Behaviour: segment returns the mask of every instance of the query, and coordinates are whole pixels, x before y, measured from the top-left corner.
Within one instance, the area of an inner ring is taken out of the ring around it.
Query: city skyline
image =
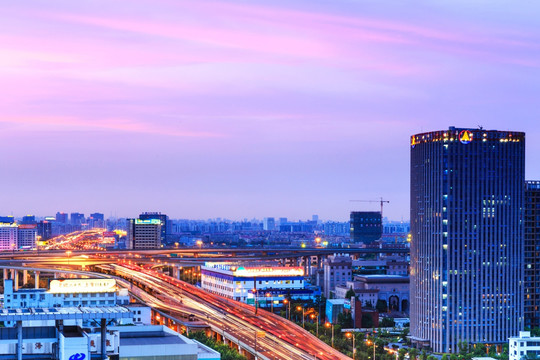
[[[220,217],[235,219],[272,216],[305,219],[316,213],[323,219],[347,220],[351,210],[378,210],[378,205],[350,203],[350,199],[389,200],[384,215],[396,220],[409,218],[409,135],[443,129],[449,126],[521,131],[527,133],[526,180],[540,179],[538,109],[540,53],[537,17],[540,4],[492,3],[419,3],[414,8],[398,2],[259,2],[202,2],[134,1],[128,10],[123,3],[58,1],[53,4],[10,3],[2,5],[7,30],[0,38],[0,72],[4,81],[0,115],[0,135],[5,151],[0,215],[53,215],[58,211],[101,212],[127,218],[152,208],[175,218],[206,219]]]

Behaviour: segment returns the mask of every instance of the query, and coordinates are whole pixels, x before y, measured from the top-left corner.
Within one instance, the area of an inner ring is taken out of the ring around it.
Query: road
[[[152,306],[162,310],[175,311],[185,313],[188,308],[190,313],[205,321],[215,330],[231,334],[254,349],[257,341],[257,352],[268,359],[299,360],[313,359],[330,360],[350,360],[350,358],[327,345],[300,327],[276,315],[261,309],[255,314],[252,306],[216,295],[208,293],[196,287],[150,269],[132,265],[107,265],[115,270],[116,274],[135,281],[153,289],[155,293],[159,294],[158,298],[142,294],[140,290],[135,295],[140,296]],[[263,330],[266,334],[261,338],[256,338],[256,332]]]

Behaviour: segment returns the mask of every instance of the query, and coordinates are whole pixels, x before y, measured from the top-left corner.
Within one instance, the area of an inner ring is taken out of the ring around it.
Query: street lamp
[[[347,338],[352,338],[353,350],[353,360],[355,360],[356,347],[355,346],[355,334],[351,333],[352,332],[348,332],[345,334]]]
[[[273,298],[270,300],[271,304],[271,312],[274,313],[273,308]],[[266,293],[266,297],[268,298],[272,295],[270,293]]]
[[[375,360],[376,352],[375,353],[376,349],[376,345],[375,340],[374,338],[373,341],[369,340],[367,340],[367,344],[369,347],[372,343],[373,345],[373,360]]]
[[[284,299],[283,302],[283,304],[288,304],[288,318],[289,322],[291,318],[291,310],[290,308],[291,304],[290,300],[286,299]],[[286,319],[287,317],[287,307],[286,309]]]
[[[202,248],[202,244],[203,244],[202,240],[197,240],[196,243],[199,247],[201,250]]]
[[[317,318],[316,323],[316,335],[318,338],[319,334],[318,329],[319,319],[319,315],[316,316],[315,314],[311,314],[311,316],[310,316],[313,321],[316,317]]]
[[[329,322],[327,322],[326,324],[325,322],[325,326],[328,328],[331,327],[332,331],[331,344],[333,348],[334,346],[334,324]]]
[[[258,302],[257,299],[257,289],[255,288],[253,288],[252,291],[254,295],[255,309],[255,315],[257,315]]]
[[[305,328],[304,323],[305,316],[304,315],[304,307],[302,306],[298,306],[297,309],[297,311],[300,311],[301,309],[302,313],[302,327]]]

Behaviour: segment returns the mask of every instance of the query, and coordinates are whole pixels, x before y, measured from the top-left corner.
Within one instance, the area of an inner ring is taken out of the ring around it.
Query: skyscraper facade
[[[523,327],[523,221],[525,158],[525,134],[521,132],[491,131],[480,129],[459,129],[451,126],[448,130],[419,134],[411,136],[411,305],[410,312],[412,341],[419,345],[429,346],[436,352],[457,352],[459,342],[500,344],[508,341],[509,336],[516,336]]]
[[[525,235],[525,297],[524,301],[525,305],[525,326],[531,328],[540,327],[540,231],[540,181],[527,181],[525,187],[525,214],[524,219]]]
[[[365,211],[355,211],[350,213],[350,237],[353,242],[361,242],[365,244],[368,244],[381,239],[383,230],[381,212]]]

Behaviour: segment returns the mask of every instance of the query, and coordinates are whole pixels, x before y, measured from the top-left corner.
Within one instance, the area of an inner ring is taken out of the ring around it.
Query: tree
[[[447,354],[443,354],[442,358],[440,359],[443,360],[448,360],[448,355]]]
[[[371,315],[367,314],[362,314],[362,328],[372,328],[374,325]]]
[[[381,320],[380,325],[380,327],[393,327],[395,326],[395,322],[392,318],[386,317],[385,317]]]
[[[410,360],[416,360],[418,354],[418,350],[416,348],[412,348],[409,350],[409,354]]]
[[[388,309],[388,306],[386,300],[380,299],[376,301],[376,308],[379,312],[380,313],[386,313]]]
[[[350,300],[351,298],[356,296],[355,290],[354,292],[352,285],[345,295],[345,298]]]
[[[421,353],[420,358],[422,360],[427,360],[428,356],[426,351],[424,348]]]
[[[406,356],[407,350],[405,348],[401,348],[400,350],[399,348],[398,355],[398,360],[404,360],[405,358],[405,354]]]

